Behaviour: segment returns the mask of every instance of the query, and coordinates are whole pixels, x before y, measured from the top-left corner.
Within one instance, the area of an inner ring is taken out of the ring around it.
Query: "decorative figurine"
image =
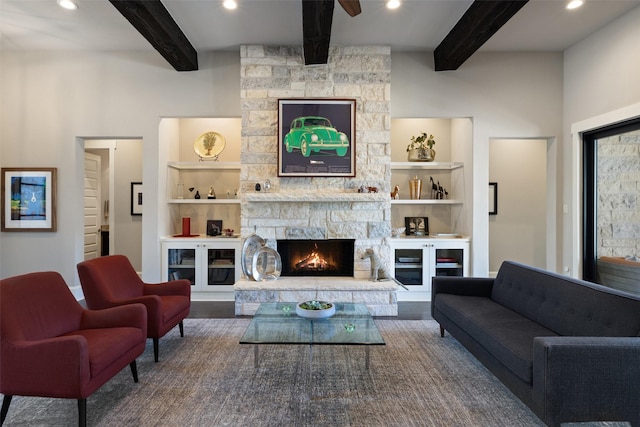
[[[399,185],[397,185],[393,188],[395,189],[390,193],[391,195],[391,199],[394,200],[398,200],[399,198],[399,194],[400,188],[399,190]]]
[[[210,187],[209,194],[208,192],[207,199],[216,199],[216,195],[214,190],[213,187]]]
[[[372,248],[367,248],[361,259],[365,259],[369,258],[371,262],[370,272],[370,276],[369,280],[374,281],[385,281],[392,280],[405,289],[407,289],[401,282],[394,278],[392,274],[391,275],[389,271],[385,264],[375,252]]]

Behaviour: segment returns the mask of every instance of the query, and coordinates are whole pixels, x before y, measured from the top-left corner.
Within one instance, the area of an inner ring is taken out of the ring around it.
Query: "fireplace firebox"
[[[281,257],[282,263],[282,271],[281,276],[329,276],[354,277],[354,239],[328,239],[324,240],[277,240],[277,250]]]

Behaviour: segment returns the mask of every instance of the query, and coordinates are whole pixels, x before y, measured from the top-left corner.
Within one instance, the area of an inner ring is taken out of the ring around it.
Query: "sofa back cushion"
[[[632,295],[587,282],[506,260],[501,266],[493,286],[491,298],[502,305],[563,336],[638,336],[640,332],[640,298]]]

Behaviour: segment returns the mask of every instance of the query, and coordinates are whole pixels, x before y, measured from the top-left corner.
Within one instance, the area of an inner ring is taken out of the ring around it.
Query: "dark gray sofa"
[[[445,329],[482,363],[539,417],[550,427],[567,422],[600,421],[628,421],[634,426],[640,426],[640,297],[620,291],[509,261],[503,263],[496,278],[434,277],[432,283],[432,316],[440,325],[442,337]]]

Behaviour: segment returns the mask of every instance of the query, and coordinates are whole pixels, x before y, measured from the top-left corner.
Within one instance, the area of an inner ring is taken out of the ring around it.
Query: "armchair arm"
[[[125,301],[120,301],[120,303],[132,304],[139,303],[143,304],[146,308],[147,321],[148,327],[159,324],[162,317],[161,308],[161,300],[159,296],[155,295],[143,295],[143,296],[132,298]],[[148,328],[146,332],[151,333]]]
[[[436,276],[432,278],[431,297],[431,312],[436,311],[434,306],[437,293],[441,293],[469,296],[477,296],[490,297],[495,278],[460,277],[458,276]]]
[[[125,327],[133,327],[143,329],[146,337],[147,314],[146,307],[140,303],[131,304],[123,305],[101,310],[84,310],[81,320],[81,329],[98,328]]]
[[[161,296],[178,295],[190,298],[191,294],[191,284],[189,280],[185,279],[176,280],[155,284],[144,284],[143,291],[143,295],[157,295]]]
[[[71,335],[32,341],[3,342],[2,351],[2,392],[6,394],[29,395],[68,398],[82,398],[82,388],[91,380],[90,371],[87,340],[83,337],[78,335]]]
[[[640,423],[640,366],[640,337],[536,337],[533,346],[533,402],[535,407],[539,409],[542,419],[549,425],[558,425],[562,422],[571,421],[604,420],[630,421],[633,426]]]

